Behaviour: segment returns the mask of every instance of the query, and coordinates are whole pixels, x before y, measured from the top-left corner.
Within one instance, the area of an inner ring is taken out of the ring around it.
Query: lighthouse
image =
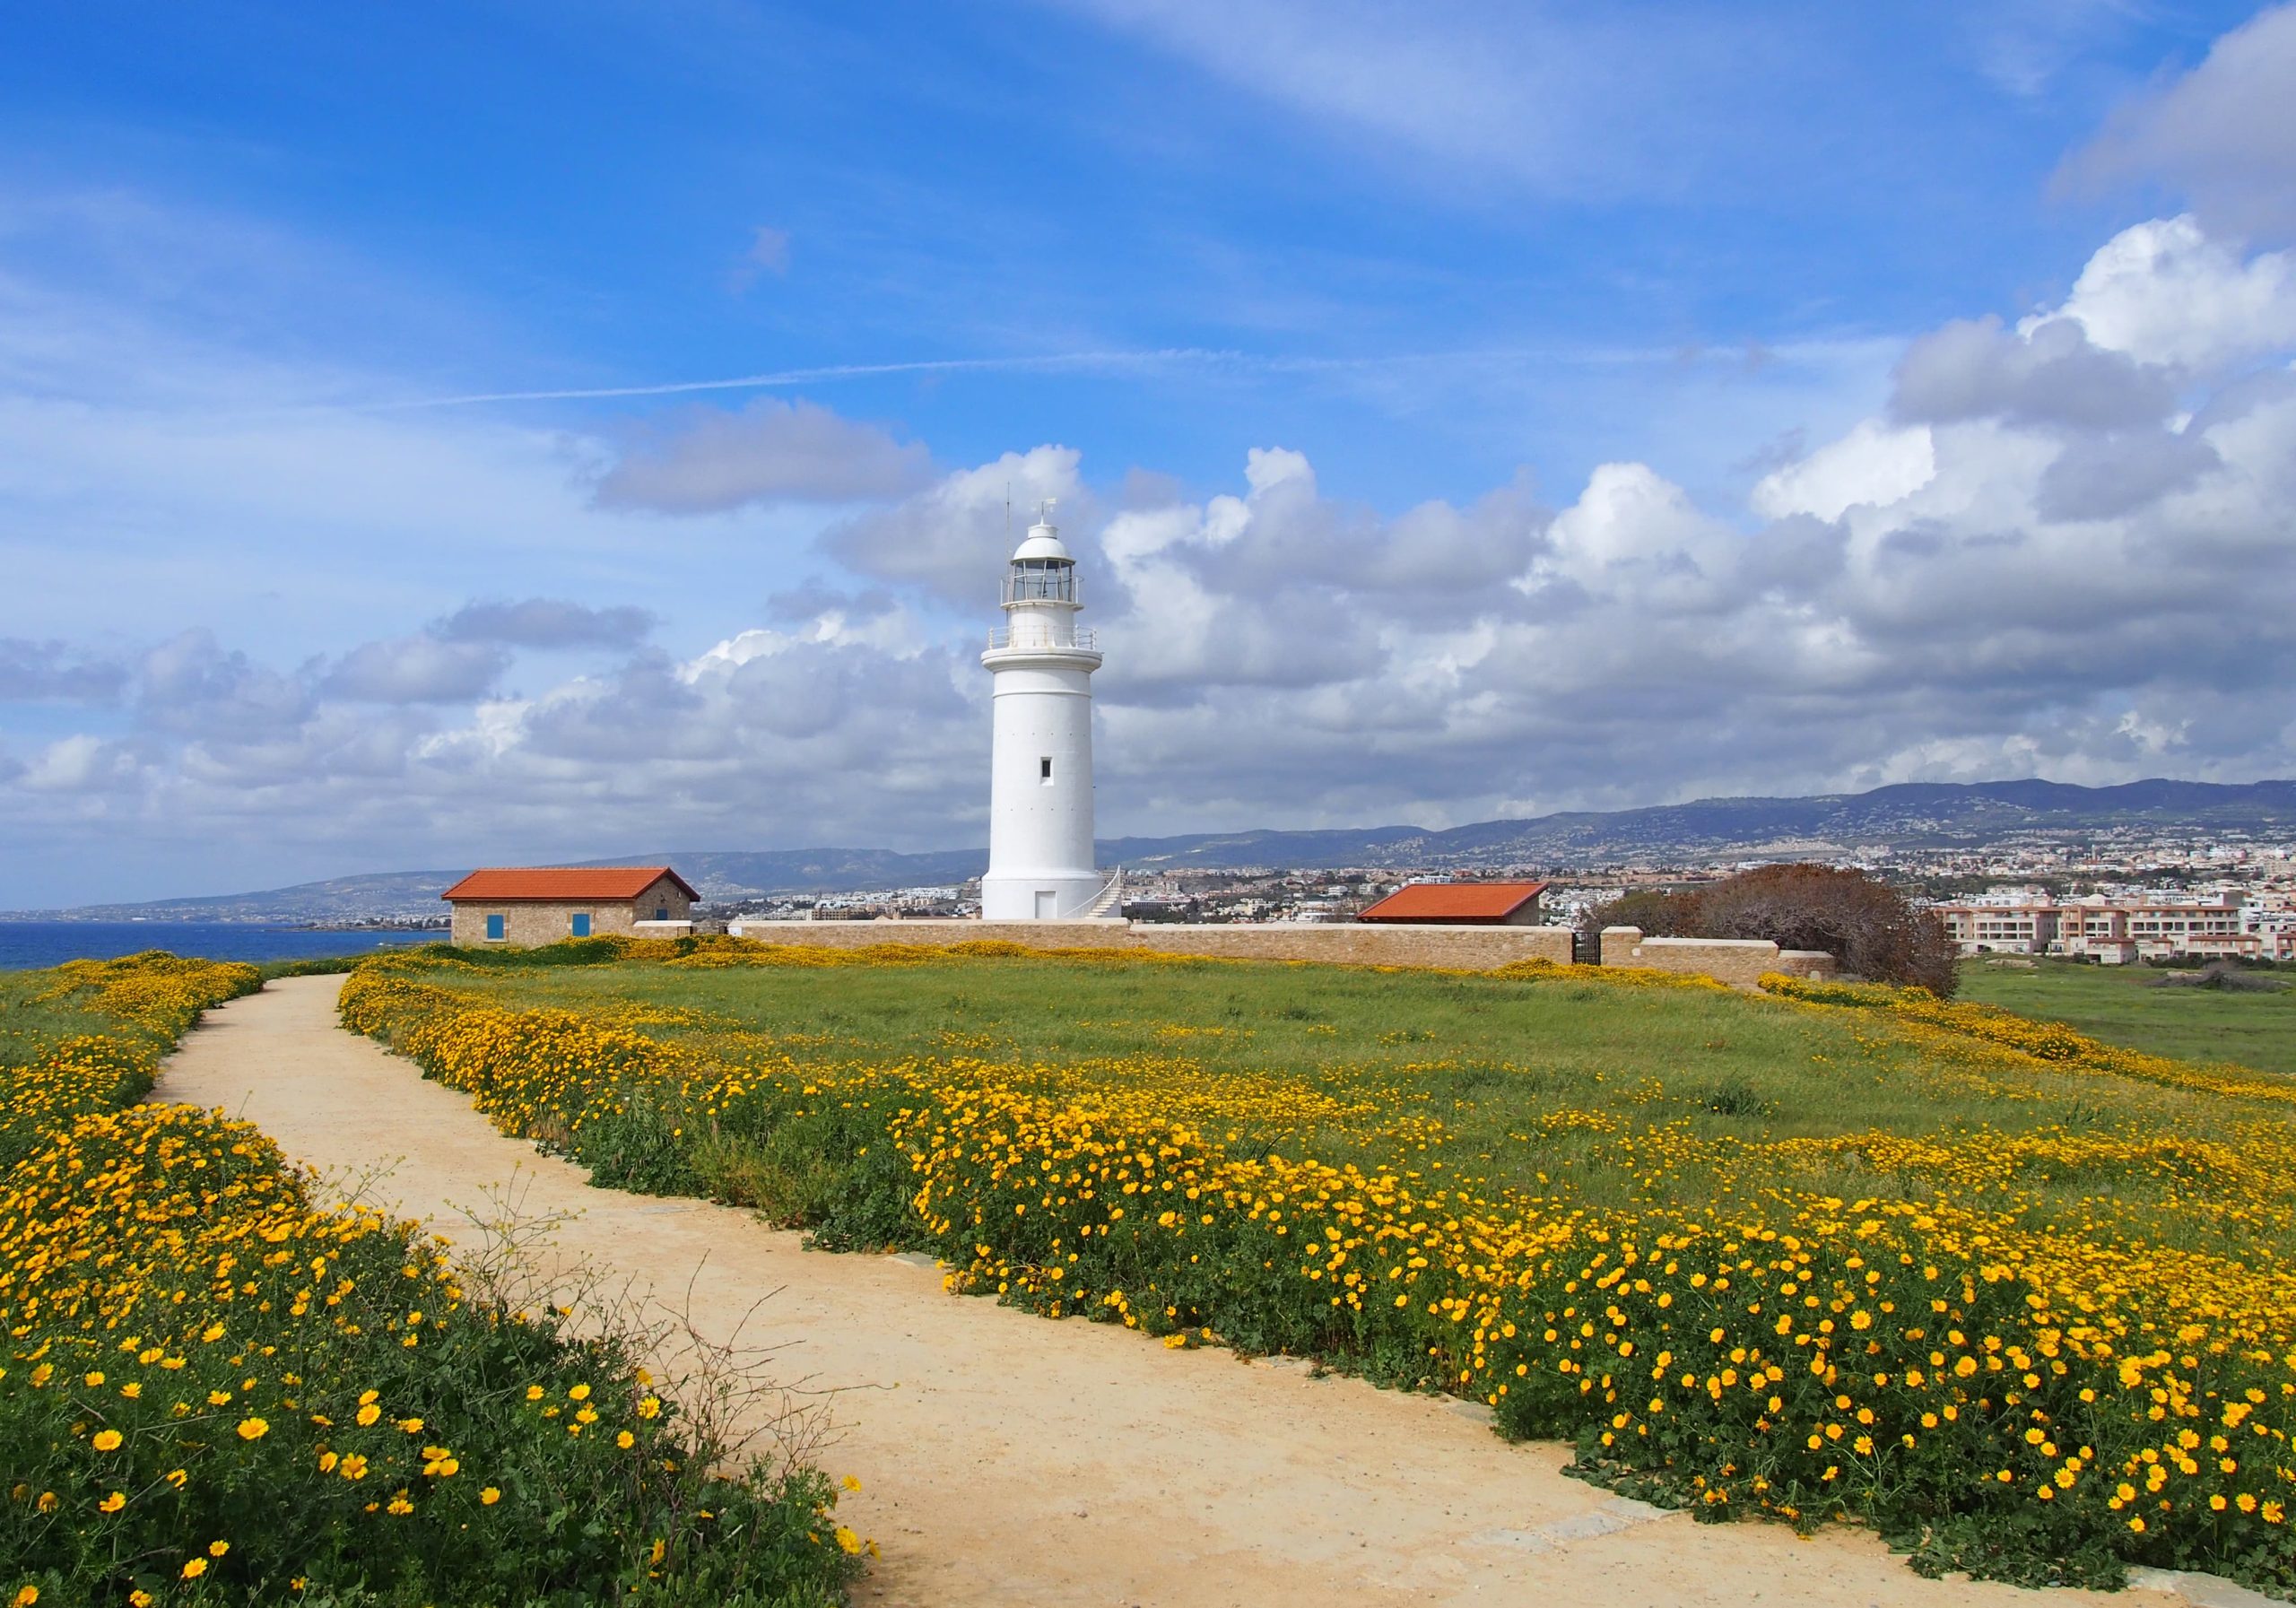
[[[1047,500],[1008,563],[1001,602],[1007,623],[993,631],[982,662],[994,676],[989,866],[981,884],[985,919],[1069,919],[1104,915],[1116,882],[1095,870],[1091,675],[1103,662],[1091,631],[1074,624],[1079,609],[1074,561],[1050,520],[1054,504]]]

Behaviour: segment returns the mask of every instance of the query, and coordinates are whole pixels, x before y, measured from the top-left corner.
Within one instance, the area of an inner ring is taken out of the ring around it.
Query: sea
[[[74,921],[0,920],[0,969],[47,968],[73,959],[104,959],[155,949],[208,959],[254,961],[373,953],[378,948],[445,941],[445,930],[396,932],[325,930],[248,924],[183,921]]]

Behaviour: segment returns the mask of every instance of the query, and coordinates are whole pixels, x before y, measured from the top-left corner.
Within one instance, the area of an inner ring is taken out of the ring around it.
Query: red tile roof
[[[1363,909],[1359,920],[1472,921],[1502,920],[1538,896],[1548,884],[1544,882],[1480,882],[1455,883],[1421,883],[1409,885]]]
[[[635,900],[665,877],[674,882],[692,900],[700,895],[669,866],[657,865],[639,867],[574,868],[484,868],[472,872],[441,894],[443,900],[500,902]]]

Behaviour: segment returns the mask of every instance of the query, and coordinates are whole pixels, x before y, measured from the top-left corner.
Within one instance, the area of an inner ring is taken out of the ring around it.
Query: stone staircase
[[[1089,919],[1121,917],[1125,887],[1123,869],[1119,867],[1112,872],[1108,881],[1081,913],[1081,918]]]

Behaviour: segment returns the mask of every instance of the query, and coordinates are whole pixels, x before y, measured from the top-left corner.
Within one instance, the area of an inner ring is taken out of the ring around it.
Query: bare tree
[[[1744,873],[1699,891],[1694,896],[1697,936],[1770,939],[1784,948],[1822,950],[1836,955],[1846,972],[1865,978],[1926,988],[1943,997],[1956,987],[1956,947],[1941,920],[1881,880],[1859,870],[1783,863]]]

